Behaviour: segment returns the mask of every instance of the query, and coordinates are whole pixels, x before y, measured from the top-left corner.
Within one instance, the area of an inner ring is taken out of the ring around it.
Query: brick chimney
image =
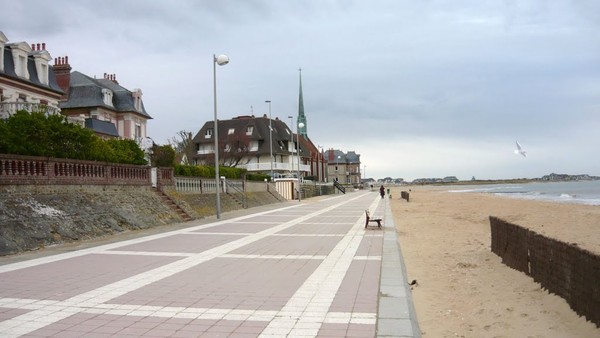
[[[117,84],[119,84],[116,78],[116,74],[112,74],[104,73],[104,79],[110,80],[111,81]]]
[[[55,58],[55,63],[53,68],[57,83],[64,93],[60,100],[67,100],[69,95],[71,67],[68,62],[68,56],[64,56],[66,57],[61,57]]]

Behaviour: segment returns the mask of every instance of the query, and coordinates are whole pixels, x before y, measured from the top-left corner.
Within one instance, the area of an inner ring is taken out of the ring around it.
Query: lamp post
[[[319,181],[322,182],[324,181],[324,167],[323,150],[323,146],[317,145],[319,146],[317,146],[320,151],[320,154],[318,154],[317,167]],[[320,170],[319,167],[319,161],[321,164]]]
[[[363,180],[366,184],[366,178],[367,180],[366,173],[366,167],[368,166],[364,165],[363,175],[362,182]]]
[[[290,171],[290,175],[293,171],[293,167],[294,169],[293,162],[293,152],[294,148],[293,135],[293,116],[288,116],[289,120],[290,118],[291,137],[291,141],[289,149],[291,154],[290,159],[291,164]]]
[[[299,150],[300,152],[299,137],[299,130],[304,127],[304,123],[300,122],[298,125],[298,131],[296,136],[297,142],[297,146],[298,166],[298,197],[299,203],[301,200],[301,187],[300,168],[300,155]]]
[[[269,100],[264,101],[269,104],[269,136],[270,154],[270,158],[271,180],[273,177],[273,151],[272,136],[272,132],[271,105],[271,101]]]
[[[215,173],[216,193],[216,215],[217,219],[220,219],[221,206],[220,199],[220,186],[219,163],[218,134],[217,104],[216,74],[216,65],[223,66],[229,63],[229,58],[225,55],[221,55],[217,56],[213,53],[213,72],[214,106],[214,132],[213,130],[214,144]]]
[[[339,181],[339,161],[341,157],[339,154],[336,159],[336,181],[340,182]]]

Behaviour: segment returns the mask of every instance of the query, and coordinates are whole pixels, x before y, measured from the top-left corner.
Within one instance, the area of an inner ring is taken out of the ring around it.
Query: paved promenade
[[[420,337],[398,245],[394,224],[387,201],[373,192],[360,192],[287,203],[280,207],[264,211],[247,210],[245,215],[209,222],[192,222],[185,228],[9,264],[0,265],[0,337],[369,337]],[[371,215],[384,217],[383,230],[372,227],[365,229],[365,209],[370,209]]]

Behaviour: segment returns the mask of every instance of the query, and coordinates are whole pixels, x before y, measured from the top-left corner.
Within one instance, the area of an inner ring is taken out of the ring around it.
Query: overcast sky
[[[45,43],[52,57],[68,56],[72,69],[90,76],[102,77],[104,73],[115,73],[120,84],[129,89],[142,88],[145,108],[154,119],[149,122],[148,135],[162,145],[181,130],[197,132],[205,122],[213,119],[213,54],[228,54],[231,63],[217,69],[219,119],[227,119],[240,115],[269,113],[265,100],[272,100],[272,115],[289,123],[288,116],[298,114],[298,68],[302,68],[303,92],[308,135],[316,145],[359,153],[367,177],[414,178],[456,176],[460,179],[531,178],[556,173],[600,175],[600,0],[475,0],[421,1],[245,0],[204,1],[114,0],[94,1],[0,0],[3,13],[0,28],[11,42]],[[516,139],[526,148],[528,158],[513,154]]]

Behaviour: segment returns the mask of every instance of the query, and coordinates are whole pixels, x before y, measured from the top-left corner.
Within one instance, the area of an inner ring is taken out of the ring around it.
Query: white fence
[[[234,186],[234,190],[246,192],[258,192],[271,191],[275,190],[280,195],[289,200],[297,199],[297,195],[298,179],[278,179],[275,183],[235,180],[227,180],[227,184],[222,184],[221,186],[222,192],[227,192],[228,187]],[[175,187],[177,192],[182,193],[216,193],[216,188],[215,179],[189,177],[175,176]]]

